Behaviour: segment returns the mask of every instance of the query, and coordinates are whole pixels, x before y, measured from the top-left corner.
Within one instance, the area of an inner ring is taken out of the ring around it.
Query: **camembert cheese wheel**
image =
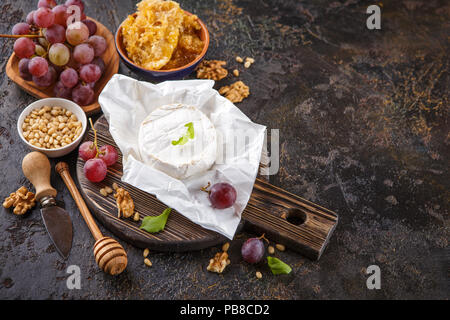
[[[163,172],[176,179],[185,179],[189,177],[206,171],[213,165],[216,160],[217,154],[217,135],[216,130],[213,124],[205,114],[195,107],[182,104],[172,104],[162,106],[154,110],[141,124],[139,134],[139,147],[142,159],[146,164],[155,168]]]

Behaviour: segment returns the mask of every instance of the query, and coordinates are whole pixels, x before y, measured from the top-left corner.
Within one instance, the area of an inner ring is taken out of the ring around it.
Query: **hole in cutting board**
[[[286,220],[290,223],[297,226],[301,225],[305,223],[307,219],[307,215],[302,211],[300,209],[292,208],[290,209],[289,209],[286,216]]]

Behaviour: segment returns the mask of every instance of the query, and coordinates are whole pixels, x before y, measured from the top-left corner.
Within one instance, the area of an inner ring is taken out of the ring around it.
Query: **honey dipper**
[[[99,229],[82,197],[77,188],[70,174],[68,164],[64,162],[58,162],[55,168],[62,178],[68,188],[80,211],[82,216],[86,223],[92,235],[96,241],[94,245],[94,253],[95,259],[100,268],[105,272],[112,275],[117,275],[124,271],[127,265],[127,255],[123,247],[115,240],[109,237],[104,237]]]

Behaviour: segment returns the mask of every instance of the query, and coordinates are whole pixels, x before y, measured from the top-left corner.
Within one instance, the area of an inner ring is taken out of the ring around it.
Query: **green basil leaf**
[[[168,217],[171,211],[171,208],[166,208],[161,215],[157,216],[147,216],[143,218],[140,228],[150,233],[156,233],[161,231],[164,230]]]
[[[274,275],[285,274],[289,274],[292,270],[290,266],[278,259],[274,257],[268,256],[267,258],[268,264],[271,270]]]
[[[192,122],[189,123],[184,126],[188,128],[187,133],[188,138],[190,139],[194,139],[195,135],[194,128],[194,126]]]
[[[190,139],[194,139],[195,135],[193,122],[190,122],[185,125],[186,128],[187,126],[187,133],[177,140],[173,140],[171,143],[173,144],[171,145],[182,145],[186,144],[189,140]]]
[[[189,137],[184,136],[179,139],[180,140],[174,141],[176,140],[172,141],[172,145],[183,145],[187,143],[189,139],[187,138]]]

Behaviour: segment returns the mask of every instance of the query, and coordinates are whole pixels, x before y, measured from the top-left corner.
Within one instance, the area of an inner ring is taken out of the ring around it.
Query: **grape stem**
[[[265,233],[264,233],[259,237],[258,238],[258,239],[262,239],[265,240],[269,245],[270,241],[265,237]]]
[[[97,130],[95,129],[91,118],[89,118],[89,121],[92,128],[94,132],[94,145],[97,151],[95,158],[99,158],[97,157],[101,154],[98,147],[97,140]]]
[[[212,192],[210,190],[206,190],[212,185],[210,184],[212,183],[208,182],[207,186],[203,187],[200,188],[200,190],[209,194]]]
[[[0,34],[0,38],[12,38],[16,39],[24,37],[27,38],[38,38],[43,37],[39,34],[31,35],[12,35],[4,34]]]

